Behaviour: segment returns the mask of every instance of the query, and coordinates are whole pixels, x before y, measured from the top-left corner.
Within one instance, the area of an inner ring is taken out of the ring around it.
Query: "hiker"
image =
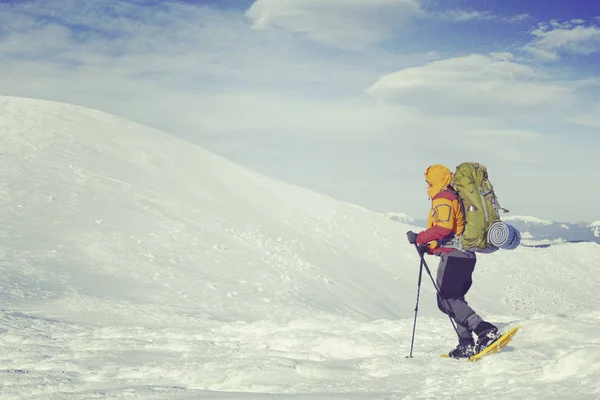
[[[460,358],[468,358],[484,349],[500,337],[497,327],[490,323],[485,321],[470,307],[464,297],[472,285],[472,275],[476,262],[476,256],[474,252],[465,250],[460,245],[461,236],[465,227],[465,217],[457,194],[450,185],[452,178],[452,173],[448,168],[439,164],[430,166],[426,171],[425,176],[428,186],[428,195],[432,202],[431,209],[428,218],[428,228],[418,234],[411,231],[407,232],[407,236],[410,243],[419,245],[419,254],[427,253],[441,257],[436,280],[439,291],[437,301],[440,310],[451,317],[456,322],[459,341],[458,346],[447,354],[451,357]],[[472,333],[477,334],[477,344],[474,340]]]

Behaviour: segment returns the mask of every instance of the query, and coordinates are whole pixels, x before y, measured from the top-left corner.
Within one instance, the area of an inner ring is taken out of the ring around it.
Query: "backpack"
[[[466,250],[483,253],[494,253],[499,248],[488,241],[488,231],[491,225],[500,221],[499,210],[509,211],[500,207],[492,185],[488,178],[487,168],[480,163],[466,162],[458,165],[452,177],[451,186],[458,195],[465,218],[465,228],[462,237],[462,247]]]

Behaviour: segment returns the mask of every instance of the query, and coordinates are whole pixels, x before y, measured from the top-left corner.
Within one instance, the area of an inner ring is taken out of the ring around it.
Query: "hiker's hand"
[[[418,246],[418,252],[421,257],[429,253],[429,249],[428,245],[420,245],[422,246]]]
[[[407,232],[407,238],[409,243],[411,244],[415,244],[416,242],[417,237],[417,233],[416,233],[412,231],[408,231],[410,232]]]

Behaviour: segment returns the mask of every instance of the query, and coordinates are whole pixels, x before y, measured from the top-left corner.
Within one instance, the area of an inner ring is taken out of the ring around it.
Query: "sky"
[[[522,327],[502,352],[472,363],[439,357],[457,346],[457,337],[447,317],[438,310],[434,287],[425,270],[418,290],[419,258],[415,248],[407,242],[405,232],[414,227],[324,195],[265,177],[166,133],[97,111],[51,102],[0,96],[0,173],[0,379],[0,398],[14,400],[142,399],[147,400],[223,399],[234,400],[331,400],[472,399],[477,392],[494,399],[596,400],[600,394],[600,274],[600,246],[595,243],[564,243],[541,249],[524,247],[479,255],[467,301],[484,318],[504,332],[518,326]],[[426,261],[434,277],[438,258],[427,255]]]
[[[0,94],[55,100],[96,108],[162,129],[261,173],[381,212],[404,212],[417,218],[426,217],[429,207],[423,173],[430,164],[441,163],[452,169],[463,161],[477,161],[486,165],[502,206],[516,215],[527,215],[563,222],[600,220],[595,204],[598,193],[597,161],[600,145],[600,4],[590,1],[534,1],[336,0],[176,1],[35,1],[0,1]]]

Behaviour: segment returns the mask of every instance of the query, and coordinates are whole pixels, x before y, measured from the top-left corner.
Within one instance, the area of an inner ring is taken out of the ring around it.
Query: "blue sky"
[[[428,203],[423,185],[423,172],[432,163],[444,163],[451,168],[466,160],[477,160],[487,165],[503,206],[518,214],[562,221],[592,221],[600,219],[595,202],[600,192],[596,168],[600,143],[600,3],[591,1],[386,0],[126,1],[99,0],[92,2],[38,0],[0,3],[0,94],[57,100],[96,108],[163,129],[265,174],[382,212],[395,211],[422,217],[427,213]]]

